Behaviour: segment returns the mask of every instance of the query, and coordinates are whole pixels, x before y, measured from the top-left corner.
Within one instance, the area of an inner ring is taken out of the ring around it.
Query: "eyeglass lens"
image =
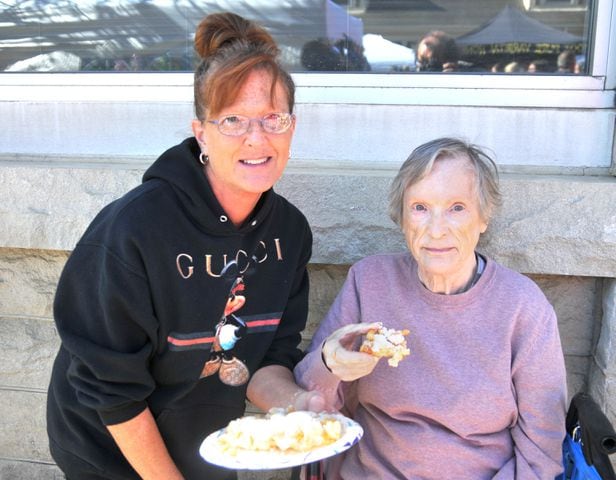
[[[277,134],[283,133],[288,130],[292,122],[292,114],[286,113],[273,113],[267,115],[262,118],[251,118],[240,115],[230,115],[217,120],[210,120],[211,123],[217,124],[219,131],[226,135],[236,136],[245,134],[249,130],[251,122],[255,121],[260,124],[265,132]]]

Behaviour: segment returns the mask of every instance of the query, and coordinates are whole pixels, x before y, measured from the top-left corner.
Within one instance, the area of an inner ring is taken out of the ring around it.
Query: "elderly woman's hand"
[[[363,323],[347,325],[333,332],[325,341],[322,348],[322,353],[323,359],[326,365],[332,373],[344,381],[352,381],[369,374],[375,367],[379,359],[371,355],[353,350],[353,346],[358,346],[358,337],[367,333],[369,330],[381,328],[382,324],[379,321],[374,323]]]
[[[324,396],[321,392],[315,390],[313,391],[305,391],[303,390],[296,393],[293,400],[292,409],[295,410],[303,410],[315,412],[329,411],[333,411],[335,410],[332,405],[328,405]]]

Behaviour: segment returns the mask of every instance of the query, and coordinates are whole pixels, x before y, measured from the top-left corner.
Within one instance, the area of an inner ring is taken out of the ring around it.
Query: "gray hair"
[[[475,171],[476,180],[475,184],[480,208],[480,213],[484,221],[488,222],[501,202],[501,195],[499,189],[498,170],[495,161],[479,147],[456,138],[438,138],[417,147],[403,164],[391,184],[389,194],[389,216],[397,225],[402,226],[404,195],[407,189],[421,180],[430,173],[436,161],[447,158],[467,158]]]

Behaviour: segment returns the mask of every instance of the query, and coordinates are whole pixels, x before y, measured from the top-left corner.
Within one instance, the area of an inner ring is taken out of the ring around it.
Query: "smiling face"
[[[216,125],[208,122],[232,114],[245,116],[251,118],[260,118],[273,112],[289,112],[289,104],[285,89],[278,83],[275,89],[275,96],[271,97],[271,76],[266,70],[253,70],[247,78],[234,102],[213,115],[209,111],[205,123],[198,120],[193,121],[193,130],[202,150],[210,158],[205,171],[215,195],[229,216],[240,221],[252,211],[262,193],[270,189],[281,176],[288,161],[291,141],[294,130],[294,122],[287,132],[280,134],[266,133],[258,122],[252,121],[248,132],[240,136],[230,136],[221,134]],[[242,210],[234,215],[237,209]]]
[[[419,277],[423,284],[433,292],[450,294],[462,291],[470,281],[474,273],[475,261],[474,251],[480,236],[487,229],[487,222],[482,218],[476,188],[476,176],[469,159],[465,157],[450,157],[438,159],[431,170],[423,179],[407,188],[404,195],[402,228],[409,248],[419,267]]]

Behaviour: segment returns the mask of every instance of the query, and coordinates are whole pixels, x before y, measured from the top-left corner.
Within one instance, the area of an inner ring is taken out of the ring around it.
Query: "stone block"
[[[570,183],[570,179],[564,176],[533,177],[517,175],[503,177],[502,186],[505,201],[482,241],[486,246],[486,251],[505,264],[518,271],[533,273],[611,277],[616,276],[616,214],[613,207],[616,202],[616,179],[607,177],[581,177]]]
[[[604,282],[602,303],[603,311],[603,319],[596,350],[596,357],[599,367],[604,370],[607,376],[616,380],[616,283],[616,279],[606,279]]]
[[[513,269],[527,273],[611,277],[616,277],[616,216],[611,206],[616,204],[616,178],[607,176],[539,175],[505,174],[501,176],[504,203],[480,243],[485,252]],[[101,208],[139,183],[145,166],[125,165],[111,169],[95,165],[66,168],[51,164],[21,165],[0,168],[0,182],[8,187],[0,191],[0,224],[11,225],[10,229],[0,230],[0,246],[32,249],[71,250],[85,229]],[[331,264],[350,264],[370,254],[405,250],[402,234],[387,216],[387,190],[396,170],[392,166],[359,169],[324,163],[318,166],[290,166],[276,188],[304,211],[314,230],[314,263]]]
[[[616,277],[616,216],[612,207],[616,202],[616,179],[611,177],[585,177],[503,174],[500,181],[505,202],[491,223],[480,243],[481,249],[514,270],[528,273]],[[331,171],[316,174],[289,171],[280,182],[278,189],[303,210],[312,226],[315,237],[313,262],[331,264],[352,263],[370,254],[405,250],[403,238],[398,228],[387,217],[387,192],[395,171]]]
[[[12,227],[0,230],[0,246],[9,246],[23,248],[58,250],[71,250],[96,214],[102,207],[140,183],[142,170],[121,170],[110,168],[95,169],[81,168],[50,168],[2,167],[0,171],[0,183],[9,187],[0,191],[0,223]]]
[[[53,464],[35,463],[26,461],[14,460],[0,459],[0,479],[5,480],[65,480],[64,474]]]
[[[577,393],[581,391],[586,391],[587,387],[588,374],[591,358],[590,356],[581,356],[565,355],[565,362],[568,393],[568,398],[570,399]]]
[[[0,316],[7,315],[51,317],[54,297],[57,284],[61,271],[68,257],[68,252],[59,251],[0,248]]]
[[[598,297],[597,290],[601,288],[601,283],[594,278],[570,276],[529,275],[530,278],[536,282],[554,308],[557,315],[563,350],[566,355],[590,355],[594,344],[594,336],[600,321],[598,313],[600,309],[596,302]]]
[[[0,389],[0,412],[4,412],[0,416],[0,455],[5,459],[17,459],[35,462],[51,463],[52,459],[49,453],[45,419],[46,403],[46,394],[41,392],[22,390],[14,390]]]
[[[593,363],[589,373],[589,392],[599,404],[612,424],[616,428],[616,393],[616,354],[614,350],[616,346],[616,279],[605,279],[603,289],[603,319]],[[612,462],[616,469],[616,459]]]
[[[248,471],[240,471],[238,474],[238,480],[289,480],[291,477],[291,469],[281,469],[279,470]]]
[[[48,385],[52,367],[60,342],[53,322],[49,319],[14,317],[0,317],[0,386],[21,389],[30,389],[38,391],[46,391]]]
[[[333,265],[309,264],[310,285],[309,312],[307,325],[303,335],[304,340],[309,341],[325,316],[341,288],[346,278],[349,267],[348,265]]]

